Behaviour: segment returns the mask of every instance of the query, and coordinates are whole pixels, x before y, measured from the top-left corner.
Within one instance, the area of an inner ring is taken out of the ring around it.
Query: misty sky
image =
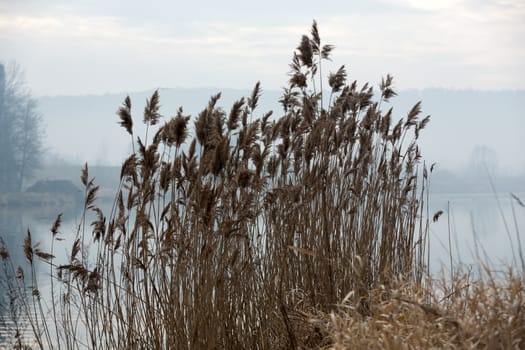
[[[347,64],[350,78],[377,83],[386,72],[393,74],[398,88],[424,88],[429,87],[495,89],[525,89],[525,2],[521,0],[461,0],[419,1],[415,0],[329,1],[219,1],[138,1],[0,0],[0,62],[16,60],[25,71],[28,84],[36,95],[79,94],[94,94],[134,91],[160,87],[194,87],[251,88],[258,79],[266,89],[278,89],[286,84],[289,61],[301,35],[308,32],[313,18],[318,21],[321,37],[326,43],[335,45],[334,62],[329,68],[334,71],[340,64]]]

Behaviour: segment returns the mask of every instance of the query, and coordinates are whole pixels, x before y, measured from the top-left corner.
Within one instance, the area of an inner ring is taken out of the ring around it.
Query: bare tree
[[[16,192],[21,190],[25,181],[31,177],[39,166],[43,151],[42,146],[42,118],[37,109],[37,102],[26,85],[24,75],[19,66],[14,63],[4,68],[4,64],[0,64],[0,192]]]
[[[470,157],[468,164],[467,173],[472,176],[485,176],[487,171],[492,175],[497,175],[499,171],[499,167],[498,156],[496,151],[490,147],[486,145],[476,145],[472,151]]]

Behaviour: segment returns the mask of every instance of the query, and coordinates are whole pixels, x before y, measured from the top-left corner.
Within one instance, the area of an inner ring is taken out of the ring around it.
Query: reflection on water
[[[513,263],[512,251],[519,260],[516,233],[516,223],[519,229],[525,230],[525,208],[521,207],[506,193],[496,195],[487,193],[475,194],[431,194],[430,199],[429,212],[431,216],[440,209],[444,211],[438,222],[430,225],[431,265],[433,270],[439,269],[441,263],[449,264],[449,227],[451,235],[452,254],[454,263],[473,264],[476,260],[476,242],[481,256],[487,255],[491,262],[496,263],[502,261]],[[71,244],[82,214],[81,208],[62,208],[50,207],[28,208],[2,208],[0,210],[0,237],[5,241],[15,265],[22,264],[24,259],[21,247],[28,227],[32,234],[33,242],[41,242],[40,248],[44,250],[49,249],[51,236],[50,229],[59,212],[64,214],[60,231],[61,237],[66,239],[66,244],[59,246],[55,252],[58,259],[66,258],[66,248]],[[525,202],[525,192],[518,195]],[[521,241],[524,250],[525,236]],[[514,219],[512,205],[516,214]]]
[[[62,232],[66,239],[74,232],[75,224],[80,219],[81,211],[79,208],[71,207],[51,207],[45,206],[41,207],[19,208],[0,207],[0,236],[4,241],[9,250],[10,254],[15,266],[24,262],[22,247],[23,242],[29,228],[34,242],[41,242],[41,247],[44,251],[48,245],[51,234],[50,229],[59,213],[63,213],[63,221]]]
[[[437,223],[431,223],[430,229],[431,245],[431,262],[434,268],[441,262],[448,264],[449,260],[449,248],[448,235],[450,226],[453,260],[457,263],[472,263],[476,260],[475,255],[476,236],[480,254],[486,251],[487,256],[495,263],[502,260],[512,263],[512,250],[517,254],[518,250],[516,235],[516,223],[519,229],[525,230],[525,209],[512,200],[509,194],[495,194],[431,194],[429,209],[430,217],[438,210],[443,210],[443,214]],[[57,258],[66,257],[65,248],[71,244],[82,214],[81,208],[59,208],[49,207],[27,208],[9,208],[1,207],[0,212],[0,237],[4,240],[10,251],[11,257],[16,265],[24,263],[24,259],[21,247],[28,228],[30,229],[34,242],[41,242],[41,247],[44,251],[50,247],[51,234],[50,229],[59,213],[63,213],[62,225],[60,231],[61,236],[68,242],[66,246],[59,247],[56,252]],[[524,202],[525,194],[517,194]],[[513,215],[512,204],[516,215],[515,221]],[[521,241],[524,250],[525,236]]]
[[[33,244],[40,242],[39,248],[44,251],[50,251],[51,235],[50,229],[59,213],[63,213],[62,236],[69,241],[74,237],[75,227],[81,215],[80,209],[73,207],[59,207],[41,206],[43,207],[18,208],[0,207],[0,237],[8,249],[12,266],[1,263],[0,282],[0,349],[3,349],[13,343],[14,327],[12,320],[12,312],[18,312],[13,310],[7,282],[4,278],[6,272],[12,276],[19,265],[25,270],[25,284],[27,288],[31,287],[30,269],[23,252],[22,245],[29,229],[31,233]],[[35,269],[39,285],[38,287],[43,298],[50,295],[49,280],[49,266],[35,259]],[[22,319],[17,319],[23,338],[31,344],[31,327]],[[55,250],[55,255],[63,262],[66,257],[66,252],[64,248]]]
[[[478,258],[492,265],[509,264],[516,264],[520,265],[517,233],[525,228],[525,208],[521,207],[508,193],[492,194],[437,194],[432,196],[430,202],[430,212],[433,213],[439,210],[445,211],[438,222],[431,224],[430,234],[431,258],[431,270],[436,271],[440,270],[443,264],[449,269],[451,254],[454,264],[476,265]],[[521,249],[525,254],[525,237],[521,237]],[[525,194],[517,194],[523,202]],[[449,230],[450,232],[450,243],[451,249],[449,249]]]

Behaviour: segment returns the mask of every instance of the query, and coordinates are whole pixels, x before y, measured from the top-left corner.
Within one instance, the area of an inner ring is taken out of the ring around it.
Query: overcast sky
[[[385,73],[393,73],[397,88],[422,88],[431,87],[493,89],[525,89],[525,0],[446,0],[434,1],[418,0],[275,1],[140,1],[0,0],[0,61],[7,62],[15,60],[25,70],[27,83],[36,95],[77,94],[99,94],[109,92],[126,92],[161,87],[188,87],[251,88],[258,79],[265,89],[278,89],[286,84],[289,61],[301,35],[308,32],[314,17],[318,22],[323,43],[335,45],[334,62],[327,68],[334,71],[341,64],[347,65],[350,78],[377,84]]]

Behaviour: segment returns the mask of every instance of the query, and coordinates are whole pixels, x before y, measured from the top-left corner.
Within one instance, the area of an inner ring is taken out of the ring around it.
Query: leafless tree
[[[31,177],[40,164],[41,157],[43,152],[42,141],[43,135],[41,114],[37,111],[37,103],[26,84],[24,73],[16,62],[6,65],[0,64],[0,192],[16,192],[21,190],[25,181]]]

